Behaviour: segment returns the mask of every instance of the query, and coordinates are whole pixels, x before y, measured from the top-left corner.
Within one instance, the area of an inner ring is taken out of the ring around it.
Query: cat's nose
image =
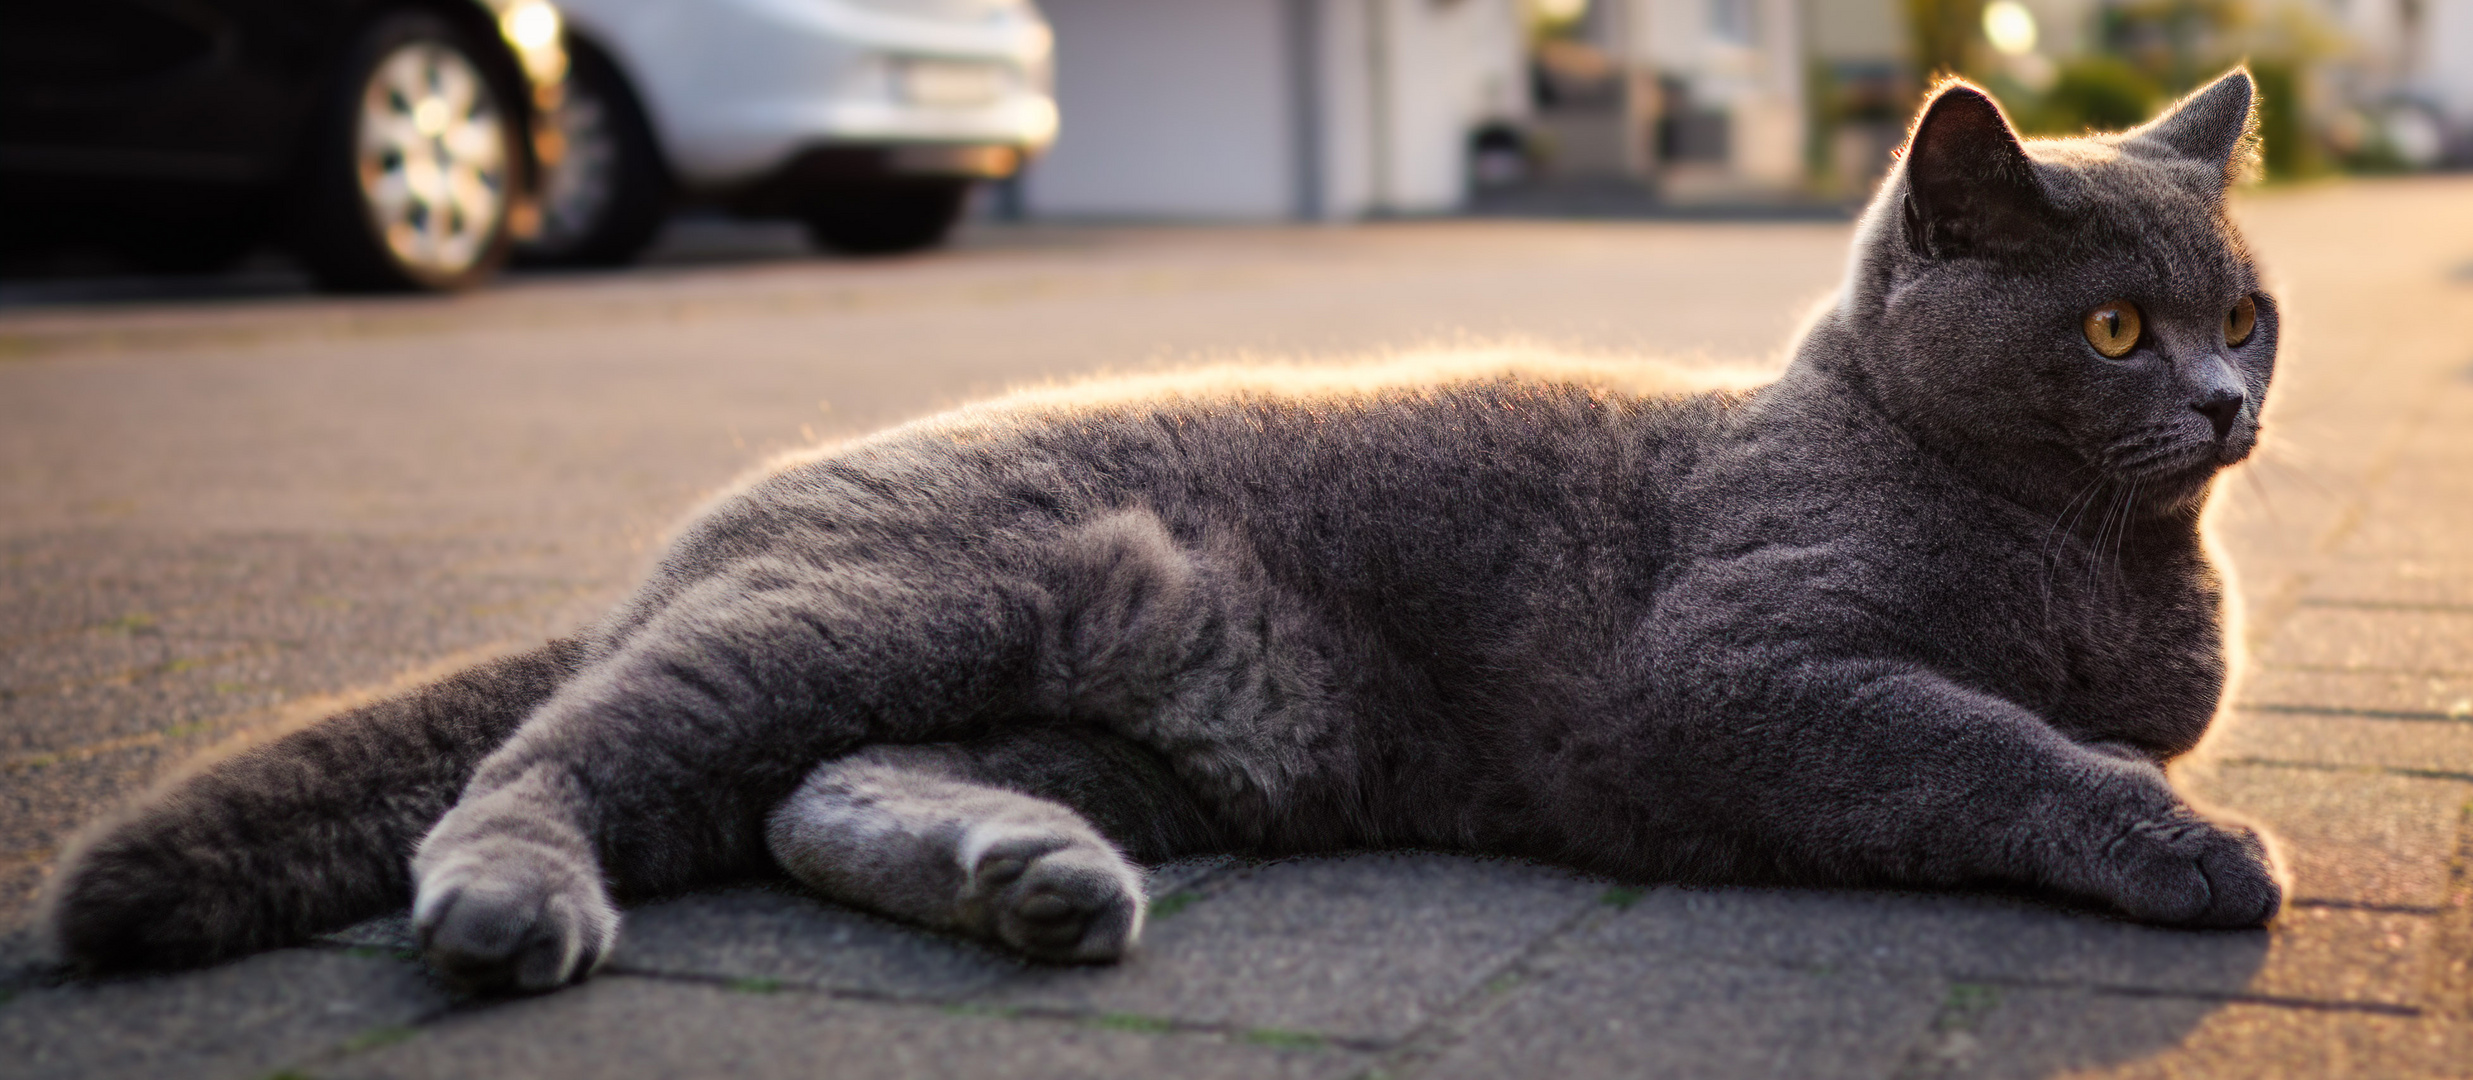
[[[2207,418],[2213,426],[2216,439],[2220,441],[2226,438],[2246,401],[2246,393],[2227,387],[2218,387],[2206,389],[2192,407]]]

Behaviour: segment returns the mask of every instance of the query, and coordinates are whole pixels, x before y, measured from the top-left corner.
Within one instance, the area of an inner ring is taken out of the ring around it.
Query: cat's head
[[[2278,313],[2226,211],[2227,189],[2255,159],[2255,93],[2248,73],[2236,70],[2130,132],[2023,141],[1985,91],[1955,80],[1934,92],[1859,229],[1852,270],[1834,320],[1849,339],[1836,358],[1904,428],[1935,450],[1984,468],[2024,495],[2065,497],[2103,479],[2169,505],[2201,495],[2213,474],[2254,449],[2278,341]]]

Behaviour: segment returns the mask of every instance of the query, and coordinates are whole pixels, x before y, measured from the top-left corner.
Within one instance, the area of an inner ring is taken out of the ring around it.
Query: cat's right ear
[[[2231,185],[2257,164],[2259,149],[2258,96],[2254,81],[2246,68],[2237,68],[2167,109],[2153,121],[2129,133],[2131,138],[2160,146],[2173,153],[2210,164],[2218,170],[2223,187]]]
[[[1955,79],[1942,87],[1927,103],[1902,154],[1906,183],[1902,218],[1908,247],[1923,258],[1947,258],[2029,246],[2042,228],[2047,205],[2031,163],[1998,105],[1980,88]]]

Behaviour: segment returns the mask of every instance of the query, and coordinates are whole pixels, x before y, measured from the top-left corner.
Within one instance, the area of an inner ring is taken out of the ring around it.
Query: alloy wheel
[[[485,78],[469,59],[446,43],[413,40],[390,51],[374,67],[361,96],[356,133],[356,163],[362,196],[373,225],[389,250],[407,270],[445,279],[469,271],[489,250],[504,219],[511,173],[503,115]]]

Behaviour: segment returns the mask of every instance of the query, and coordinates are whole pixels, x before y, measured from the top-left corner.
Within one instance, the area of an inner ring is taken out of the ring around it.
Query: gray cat
[[[2200,740],[2223,690],[2222,589],[2198,530],[2213,476],[2252,452],[2277,343],[2277,311],[2225,213],[2225,189],[2253,154],[2252,80],[2236,71],[2133,133],[2022,143],[1982,91],[1954,83],[1935,94],[1857,232],[1847,280],[1776,382],[1743,392],[1651,393],[1603,370],[1263,388],[1204,382],[1138,395],[1025,398],[930,419],[785,467],[709,508],[626,605],[582,634],[297,732],[193,775],[91,833],[58,872],[46,924],[64,957],[97,968],[195,963],[288,942],[412,902],[429,962],[468,985],[539,990],[580,978],[611,952],[624,901],[779,868],[835,898],[1062,961],[1110,960],[1135,943],[1145,910],[1135,864],[1197,851],[1302,852],[1399,844],[1533,857],[1633,881],[2026,889],[2173,926],[2254,927],[2277,914],[2283,887],[2260,834],[2195,812],[2160,768]]]

